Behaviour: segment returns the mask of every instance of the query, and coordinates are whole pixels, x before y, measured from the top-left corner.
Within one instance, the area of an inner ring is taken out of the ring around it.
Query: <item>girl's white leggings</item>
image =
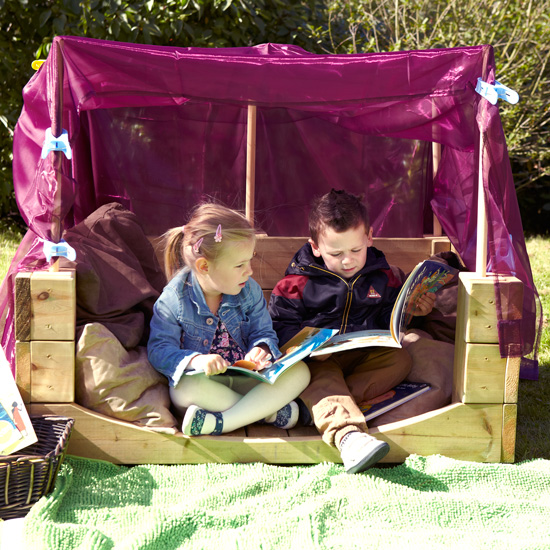
[[[308,384],[310,379],[310,371],[306,364],[301,361],[280,376],[273,385],[258,381],[250,377],[244,376],[216,375],[210,377],[200,374],[189,376],[184,375],[176,387],[170,389],[170,395],[173,403],[182,414],[187,407],[194,405],[211,412],[223,412],[223,434],[247,425],[269,417],[301,394]]]

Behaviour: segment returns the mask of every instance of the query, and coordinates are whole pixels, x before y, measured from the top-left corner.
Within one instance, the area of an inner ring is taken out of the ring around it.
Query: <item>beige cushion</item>
[[[378,426],[413,417],[423,413],[438,409],[451,403],[452,392],[454,357],[454,345],[446,342],[434,340],[431,335],[418,329],[414,329],[407,332],[403,339],[403,346],[411,355],[413,362],[411,371],[407,377],[407,382],[426,383],[431,384],[431,390],[392,410],[369,421],[368,426]]]
[[[90,323],[82,327],[77,343],[76,362],[76,402],[85,407],[111,417],[168,433],[176,433],[177,421],[169,410],[170,402],[167,380],[151,366],[147,358],[146,348],[141,346],[127,351],[109,330],[99,323]]]

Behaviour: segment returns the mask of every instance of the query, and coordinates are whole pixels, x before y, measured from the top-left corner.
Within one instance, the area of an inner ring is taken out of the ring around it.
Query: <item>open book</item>
[[[371,346],[401,347],[401,340],[414,311],[418,297],[427,292],[435,292],[452,279],[458,270],[441,262],[426,260],[416,266],[403,285],[395,304],[391,315],[390,330],[368,330],[342,334],[337,334],[337,329],[305,327],[281,348],[284,355],[267,368],[260,371],[253,370],[254,363],[242,360],[228,367],[227,374],[240,373],[271,384],[284,372],[300,360],[308,356],[324,355],[356,348]],[[186,369],[185,375],[194,375],[204,372],[200,370]]]
[[[402,404],[407,402],[431,389],[430,385],[426,383],[421,383],[403,382],[384,394],[366,402],[359,403],[359,407],[364,414],[366,421],[370,420],[391,410]]]
[[[38,441],[26,409],[12,374],[11,369],[2,349],[0,347],[0,456],[9,455]]]
[[[437,291],[454,277],[458,270],[444,263],[433,260],[425,260],[417,265],[404,283],[397,298],[392,311],[389,330],[365,330],[335,335],[328,342],[314,350],[310,355],[315,356],[322,355],[364,347],[375,346],[392,347],[399,348],[404,334],[413,316],[418,300],[423,294]],[[311,330],[305,327],[304,331]]]
[[[235,363],[227,368],[227,374],[241,374],[255,378],[261,381],[273,384],[279,376],[299,361],[311,354],[311,352],[326,342],[339,331],[335,329],[312,328],[305,332],[301,332],[299,337],[295,337],[292,347],[288,345],[284,348],[285,354],[277,360],[270,366],[260,371],[253,370],[255,365],[253,362],[242,360]],[[200,370],[193,370],[189,369],[185,371],[185,375],[194,375],[204,372]]]

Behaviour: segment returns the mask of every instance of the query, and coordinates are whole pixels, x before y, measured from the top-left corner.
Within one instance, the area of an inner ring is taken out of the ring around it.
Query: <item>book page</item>
[[[364,331],[357,331],[349,333],[340,334],[332,337],[330,341],[310,354],[310,356],[319,356],[337,352],[346,351],[358,348],[377,346],[398,348],[402,346],[393,338],[390,330],[366,330]]]

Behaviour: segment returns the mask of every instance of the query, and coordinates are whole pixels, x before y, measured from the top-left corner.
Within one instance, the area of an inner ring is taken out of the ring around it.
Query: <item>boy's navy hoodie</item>
[[[371,329],[389,329],[389,325],[392,309],[402,284],[391,269],[383,253],[373,247],[368,248],[365,266],[350,279],[346,279],[327,269],[322,258],[314,256],[310,244],[306,243],[295,255],[285,273],[285,277],[277,283],[272,293],[269,305],[269,311],[281,346],[305,327],[336,328],[342,333]]]

